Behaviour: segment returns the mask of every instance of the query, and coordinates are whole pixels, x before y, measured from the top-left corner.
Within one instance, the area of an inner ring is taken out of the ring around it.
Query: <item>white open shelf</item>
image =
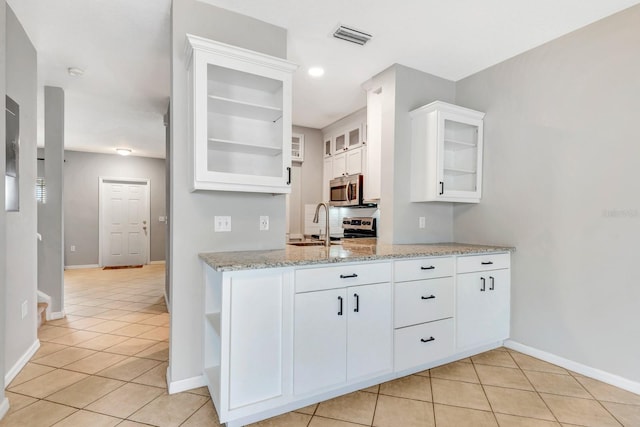
[[[281,108],[265,105],[252,103],[240,100],[211,95],[208,95],[208,108],[209,112],[233,116],[237,116],[255,120],[268,121],[274,122],[281,118],[283,113]]]
[[[221,325],[220,317],[220,313],[211,313],[206,315],[207,320],[212,327],[213,329],[216,333],[218,337],[220,337]]]
[[[477,172],[474,170],[469,170],[457,168],[444,168],[444,170],[445,174],[454,175],[463,175],[474,174]]]
[[[445,139],[444,143],[448,144],[450,149],[455,150],[467,149],[476,148],[477,144],[474,142],[469,142],[460,140],[446,139]]]
[[[276,156],[282,153],[282,147],[271,147],[253,143],[220,139],[212,138],[208,138],[209,145],[209,149],[221,151],[238,152],[269,155]]]

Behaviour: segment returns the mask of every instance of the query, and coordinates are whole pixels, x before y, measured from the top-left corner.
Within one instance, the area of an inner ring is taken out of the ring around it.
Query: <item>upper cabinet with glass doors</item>
[[[411,202],[434,201],[477,203],[481,200],[482,178],[483,124],[484,113],[439,101],[432,103],[411,111],[412,128],[411,159]]]
[[[187,64],[189,72],[189,122],[190,162],[192,166],[191,190],[212,190],[281,193],[290,193],[292,141],[291,127],[292,74],[298,66],[282,59],[191,35],[187,35]]]

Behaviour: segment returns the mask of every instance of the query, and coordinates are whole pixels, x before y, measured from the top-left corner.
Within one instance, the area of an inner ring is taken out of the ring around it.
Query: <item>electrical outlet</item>
[[[76,247],[75,245],[71,245],[70,247],[70,251],[72,252],[76,252]]]
[[[217,232],[230,232],[231,230],[231,216],[215,216],[214,219],[214,231]]]
[[[166,217],[164,216],[159,216],[159,222],[163,223],[166,222]]]
[[[268,231],[269,229],[269,216],[260,216],[259,221],[259,227],[260,231]]]
[[[26,299],[22,304],[21,308],[21,312],[22,318],[23,319],[27,316],[28,312],[28,304]]]
[[[426,226],[426,218],[424,217],[419,217],[419,227],[420,229],[424,229]]]

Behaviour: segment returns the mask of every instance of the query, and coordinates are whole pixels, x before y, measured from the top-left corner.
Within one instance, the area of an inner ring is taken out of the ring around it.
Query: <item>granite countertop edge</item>
[[[303,266],[325,264],[374,261],[378,260],[435,256],[468,255],[495,252],[515,252],[515,247],[505,246],[482,245],[459,243],[436,243],[438,244],[376,245],[334,245],[328,250],[323,247],[301,247],[288,245],[283,249],[224,252],[209,252],[199,253],[199,258],[210,267],[219,272]]]

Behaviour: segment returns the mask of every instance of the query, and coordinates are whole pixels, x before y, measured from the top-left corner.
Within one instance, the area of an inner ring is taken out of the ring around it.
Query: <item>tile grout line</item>
[[[492,414],[497,426],[501,425],[500,424],[497,418],[497,416],[490,399],[489,399],[484,385],[477,371],[475,362],[474,362],[472,357],[469,357],[470,362],[477,377],[482,390],[486,400],[490,408]]]
[[[575,375],[569,370],[568,371],[570,376],[594,399],[608,414],[612,416],[614,420],[620,424],[622,426],[625,424],[620,420],[610,411],[608,409],[602,402],[602,401],[595,396],[587,387],[583,385]],[[620,404],[622,403],[615,402],[611,402],[609,403],[615,403]],[[633,406],[637,406],[635,405],[630,405]]]
[[[543,403],[548,410],[552,415],[557,423],[561,425],[562,425],[557,416],[554,412],[549,406],[540,393],[525,373],[518,362],[513,357],[510,352],[506,352],[520,370],[527,381],[531,386],[538,397]]]

